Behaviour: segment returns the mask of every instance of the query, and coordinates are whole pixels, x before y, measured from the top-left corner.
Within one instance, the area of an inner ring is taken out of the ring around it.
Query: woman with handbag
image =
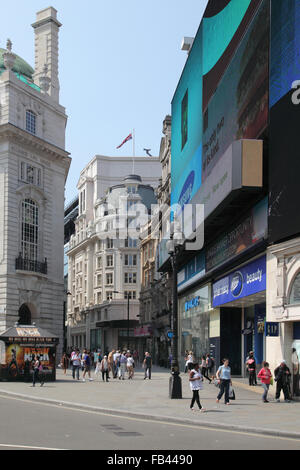
[[[219,367],[219,368],[216,374],[216,378],[218,379],[220,386],[220,391],[217,397],[216,403],[220,403],[219,402],[225,392],[225,405],[229,405],[230,404],[229,399],[229,389],[231,384],[232,386],[231,375],[231,369],[229,366],[229,359],[225,358],[224,360],[223,358],[223,365]]]
[[[199,363],[195,363],[193,369],[189,371],[189,377],[190,387],[193,394],[192,400],[190,406],[191,411],[195,411],[194,406],[195,400],[200,410],[202,412],[206,411],[205,410],[200,403],[199,391],[203,388],[203,378],[199,368]]]

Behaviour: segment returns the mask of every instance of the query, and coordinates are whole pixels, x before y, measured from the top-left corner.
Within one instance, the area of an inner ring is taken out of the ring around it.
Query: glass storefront
[[[202,356],[209,352],[209,321],[211,305],[211,288],[209,284],[204,286],[190,291],[179,298],[179,306],[181,333],[181,342],[180,346],[181,364],[182,368],[184,368],[184,363],[185,351],[193,351],[194,355],[197,360],[200,360]]]

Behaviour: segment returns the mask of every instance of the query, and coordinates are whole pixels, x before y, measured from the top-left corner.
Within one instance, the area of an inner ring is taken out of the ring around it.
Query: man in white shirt
[[[75,374],[78,381],[79,379],[79,371],[81,364],[81,358],[79,353],[79,349],[77,349],[71,354],[72,366],[72,373],[74,381],[75,379]]]
[[[120,365],[119,363],[120,351],[118,350],[113,356],[113,378],[117,378]]]

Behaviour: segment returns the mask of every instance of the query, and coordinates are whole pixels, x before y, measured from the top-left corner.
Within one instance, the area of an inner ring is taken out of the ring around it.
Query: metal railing
[[[47,259],[46,257],[44,262],[23,258],[20,253],[19,255],[16,259],[15,266],[16,270],[28,271],[35,272],[43,274],[47,274]]]

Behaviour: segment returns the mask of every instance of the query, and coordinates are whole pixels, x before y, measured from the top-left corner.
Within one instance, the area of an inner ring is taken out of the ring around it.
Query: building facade
[[[99,348],[106,349],[129,344],[132,349],[135,345],[134,328],[138,324],[140,280],[140,258],[138,244],[139,227],[134,227],[135,215],[135,207],[141,204],[148,219],[151,209],[151,205],[156,203],[153,186],[144,183],[144,177],[133,175],[121,177],[121,172],[132,169],[132,158],[118,158],[98,157],[102,159],[102,166],[97,158],[92,162],[101,173],[89,177],[90,166],[87,167],[87,173],[82,172],[78,186],[79,192],[79,215],[75,223],[75,234],[70,240],[68,255],[69,260],[68,289],[71,294],[68,300],[68,344],[91,349]],[[139,158],[135,163],[135,169],[139,168],[156,187],[159,179],[154,174],[160,175],[160,165],[158,159]],[[108,182],[112,179],[118,183],[109,187]],[[133,225],[128,232],[128,222]],[[126,207],[125,216],[120,214]],[[123,222],[123,230],[119,229]],[[134,236],[130,236],[131,229]]]
[[[58,352],[62,346],[63,330],[63,301],[64,297],[63,258],[64,230],[63,226],[64,208],[64,190],[70,164],[70,157],[65,148],[65,131],[67,120],[65,109],[59,102],[58,51],[58,36],[61,25],[57,19],[57,11],[51,7],[37,13],[36,22],[32,25],[35,33],[35,53],[36,63],[34,69],[12,51],[12,42],[7,40],[7,49],[0,49],[0,259],[0,330],[4,331],[16,323],[27,325],[33,322],[58,336],[60,341]]]
[[[294,150],[298,146],[296,126],[299,118],[299,63],[296,57],[300,42],[299,27],[300,9],[297,1],[290,1],[288,12],[282,0],[255,0],[248,2],[209,2],[195,38],[190,41],[187,61],[172,99],[171,176],[171,204],[179,207],[176,214],[179,220],[187,204],[202,206],[201,219],[198,224],[195,214],[194,235],[198,244],[185,232],[184,244],[180,254],[178,279],[180,340],[179,351],[183,365],[185,350],[192,349],[198,359],[209,351],[219,365],[223,357],[229,357],[233,375],[246,376],[245,362],[249,351],[253,350],[258,368],[266,359],[273,370],[282,359],[286,360],[294,375],[293,390],[299,394],[299,329],[298,304],[300,219],[296,205],[299,195],[297,180],[292,176],[299,173],[299,163]],[[159,271],[171,272],[168,256],[161,243]],[[218,33],[220,25],[226,25],[222,39]],[[290,33],[288,38],[284,33],[287,29]]]
[[[139,339],[139,354],[142,358],[146,351],[151,353],[153,362],[161,366],[167,367],[169,362],[170,352],[170,340],[168,337],[168,332],[171,328],[171,317],[172,285],[170,273],[161,273],[158,271],[159,257],[159,248],[168,240],[162,240],[169,230],[170,214],[171,178],[171,116],[167,115],[164,120],[162,132],[163,136],[161,140],[159,158],[162,168],[162,174],[156,192],[157,202],[159,209],[159,213],[153,218],[151,222],[142,228],[142,233],[140,246],[141,266],[140,316],[140,327],[135,329],[135,334]]]

